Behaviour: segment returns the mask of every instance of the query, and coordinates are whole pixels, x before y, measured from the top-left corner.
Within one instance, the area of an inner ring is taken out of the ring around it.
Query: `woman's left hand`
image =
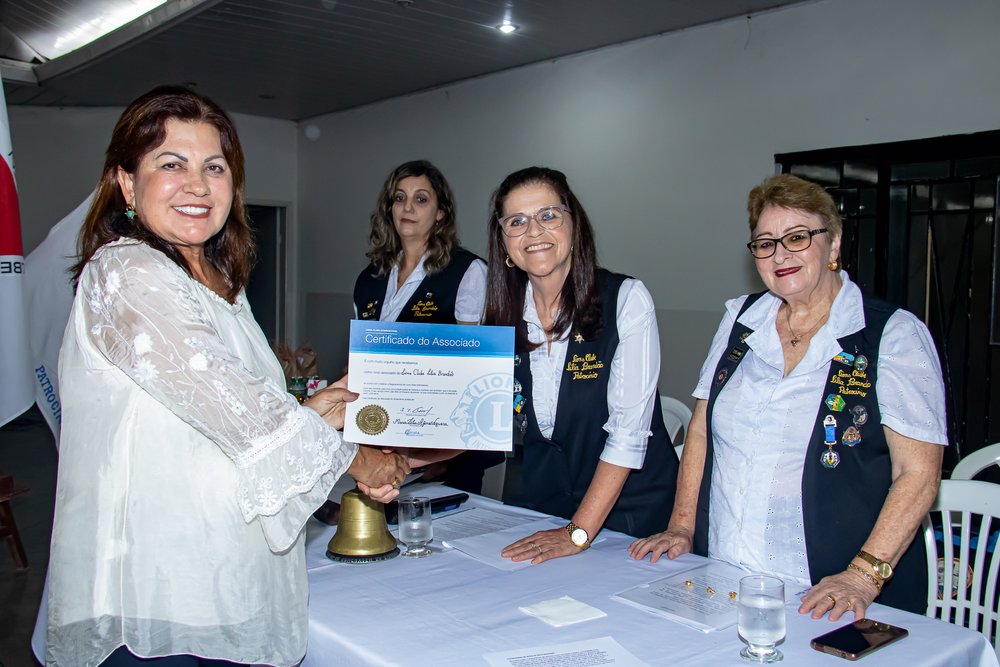
[[[343,428],[346,409],[346,403],[356,400],[360,394],[349,391],[344,387],[332,386],[318,391],[303,403],[304,406],[312,409],[318,413],[328,425],[339,430]]]
[[[853,611],[855,620],[863,619],[867,610],[879,593],[875,586],[867,581],[861,576],[849,570],[825,577],[804,595],[798,611],[802,614],[811,613],[812,618],[819,619],[829,612],[829,621],[837,621],[846,611]]]
[[[538,564],[551,559],[580,553],[582,549],[573,544],[567,531],[561,528],[539,531],[530,536],[521,539],[504,548],[501,553],[502,557],[509,558],[516,563],[530,559],[532,564]]]

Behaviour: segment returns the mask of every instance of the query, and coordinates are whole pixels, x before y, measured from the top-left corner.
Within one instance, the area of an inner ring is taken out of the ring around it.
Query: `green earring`
[[[125,214],[130,221],[134,220],[136,216],[136,212],[133,206],[130,203],[126,208]]]

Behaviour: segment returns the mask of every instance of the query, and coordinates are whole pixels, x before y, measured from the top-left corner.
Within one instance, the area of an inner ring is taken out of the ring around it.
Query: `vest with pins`
[[[454,311],[460,284],[468,269],[478,256],[462,248],[452,250],[450,263],[440,272],[425,277],[417,287],[412,296],[395,321],[449,324],[456,323]],[[389,275],[379,276],[375,264],[369,264],[356,279],[353,297],[359,320],[379,320],[383,307]]]
[[[525,402],[521,412],[515,415],[515,426],[523,431],[521,484],[505,492],[504,501],[570,519],[588,490],[608,436],[603,427],[609,417],[607,394],[612,361],[619,342],[618,330],[614,320],[620,287],[626,276],[598,269],[597,282],[605,324],[594,340],[576,340],[571,333],[558,397],[555,424],[551,440],[541,434],[532,404],[532,380],[529,354],[521,349],[517,357],[514,374]],[[657,394],[643,468],[631,472],[604,525],[608,528],[636,536],[644,536],[664,529],[672,510],[678,466],[677,456],[665,428]]]
[[[831,361],[826,384],[806,453],[801,486],[806,551],[811,581],[815,586],[823,577],[844,571],[870,535],[892,484],[892,467],[876,393],[879,347],[885,326],[897,307],[877,298],[863,294],[864,329],[838,339],[842,352]],[[737,319],[766,292],[750,295],[739,311],[727,344],[727,351],[717,365],[707,404],[707,448],[698,504],[694,552],[707,556],[713,453],[712,416],[716,400],[749,350],[745,340],[753,331]],[[927,570],[923,540],[917,537],[903,555],[875,602],[922,614],[927,608]]]

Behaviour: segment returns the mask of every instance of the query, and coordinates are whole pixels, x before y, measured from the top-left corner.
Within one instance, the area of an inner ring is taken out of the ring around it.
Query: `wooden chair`
[[[994,443],[973,452],[960,460],[954,469],[951,475],[951,480],[972,480],[977,474],[993,465],[1000,466],[1000,443]]]
[[[997,587],[997,580],[1000,573],[1000,550],[995,542],[1000,526],[1000,485],[988,482],[965,480],[942,480],[936,501],[923,521],[923,534],[927,549],[928,569],[928,606],[926,615],[983,632],[1000,656],[1000,640]]]
[[[15,485],[12,475],[0,471],[0,538],[4,538],[7,542],[17,569],[26,569],[28,565],[26,553],[14,518],[13,511],[9,501],[15,496],[28,491],[27,487]]]

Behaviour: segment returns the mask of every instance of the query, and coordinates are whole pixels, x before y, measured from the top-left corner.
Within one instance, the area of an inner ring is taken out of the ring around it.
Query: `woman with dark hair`
[[[430,162],[421,160],[404,163],[390,173],[383,185],[370,220],[370,243],[367,255],[371,262],[359,275],[354,288],[355,314],[359,319],[389,321],[477,324],[481,321],[485,296],[486,265],[479,257],[460,247],[456,223],[456,209],[451,189],[441,172]]]
[[[354,291],[355,314],[359,319],[389,321],[453,324],[480,324],[485,297],[486,263],[474,254],[460,247],[456,223],[456,208],[452,191],[440,170],[427,160],[406,162],[395,168],[385,180],[370,220],[370,245],[367,255],[371,262],[358,276]],[[503,454],[493,452],[467,452],[450,461],[431,464],[424,478],[442,478],[447,485],[476,493],[481,492],[484,470],[503,461]]]
[[[130,103],[115,126],[96,195],[80,233],[75,298],[59,359],[63,412],[57,495],[48,580],[46,665],[231,664],[295,665],[304,657],[307,632],[307,592],[302,528],[339,476],[347,472],[385,499],[410,469],[399,456],[343,442],[338,432],[350,392],[335,386],[301,405],[285,391],[282,369],[251,314],[243,293],[252,261],[253,244],[245,210],[243,153],[231,119],[211,101],[184,88],[160,87]]]
[[[523,460],[519,486],[505,494],[505,501],[569,519],[566,528],[539,532],[506,546],[501,555],[517,561],[539,562],[584,551],[603,526],[634,535],[662,529],[673,500],[678,462],[664,425],[658,399],[659,343],[653,302],[642,282],[598,267],[593,231],[586,212],[560,171],[532,166],[509,175],[493,195],[489,228],[489,271],[485,324],[515,326],[515,423],[521,435]]]
[[[821,186],[789,174],[771,176],[748,193],[749,249],[766,291],[729,300],[694,392],[697,403],[688,431],[674,508],[667,530],[636,541],[629,547],[632,558],[673,558],[690,551],[773,574],[806,590],[798,611],[836,621],[848,611],[861,619],[873,601],[922,614],[927,606],[927,564],[923,540],[914,538],[937,493],[947,436],[944,386],[933,340],[924,324],[911,313],[863,292],[840,267],[842,222],[835,202]]]

